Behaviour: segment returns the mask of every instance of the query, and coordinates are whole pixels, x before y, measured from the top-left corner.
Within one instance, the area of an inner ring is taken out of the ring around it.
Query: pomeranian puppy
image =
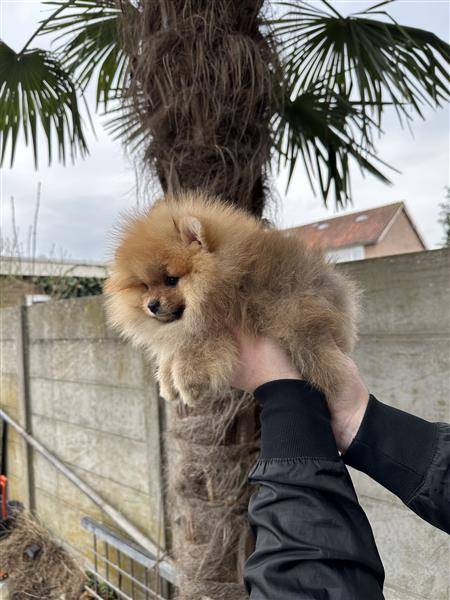
[[[237,359],[237,352],[234,331],[238,328],[255,336],[268,336],[278,341],[289,354],[301,376],[328,395],[335,394],[339,387],[347,355],[351,352],[356,338],[355,318],[357,294],[352,283],[325,260],[321,251],[306,248],[300,240],[280,231],[265,228],[261,222],[240,210],[198,191],[161,199],[141,214],[127,217],[119,229],[119,239],[110,276],[105,285],[107,313],[110,322],[126,337],[148,350],[157,361],[161,395],[167,399],[180,398],[192,406],[201,395],[221,393],[229,389]]]

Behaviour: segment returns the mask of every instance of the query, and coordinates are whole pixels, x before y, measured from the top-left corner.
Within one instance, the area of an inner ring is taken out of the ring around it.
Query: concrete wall
[[[26,368],[28,375],[28,400],[24,400],[17,383],[20,360],[17,343],[21,307],[2,311],[2,384],[1,407],[25,425],[25,411],[19,408],[28,404],[31,433],[70,467],[88,484],[150,537],[164,544],[158,398],[156,383],[141,353],[123,343],[106,329],[101,297],[92,297],[34,305],[25,311],[25,336],[27,340]],[[10,497],[35,507],[38,515],[53,532],[89,556],[92,545],[92,536],[79,526],[82,516],[91,516],[99,522],[112,525],[94,504],[39,454],[33,452],[30,468],[32,494],[29,499],[26,469],[26,455],[22,443],[10,428],[8,465],[11,483]]]
[[[105,328],[101,298],[95,297],[33,306],[27,310],[25,337],[28,341],[29,418],[33,434],[75,469],[77,473],[149,535],[156,538],[160,534],[161,496],[159,417],[155,383],[142,355],[117,339]],[[364,291],[363,314],[357,360],[372,391],[383,401],[431,420],[449,421],[450,394],[449,361],[450,338],[449,279],[450,255],[448,250],[404,255],[349,263],[339,266],[358,280]],[[369,516],[386,570],[386,600],[449,600],[449,537],[420,520],[388,492],[359,473],[352,472],[360,499]],[[90,515],[101,522],[103,518],[92,504],[40,457],[34,456],[32,461],[37,512],[54,531],[81,548],[91,541],[79,527],[80,517]],[[1,405],[13,416],[25,422],[24,388],[20,375],[20,346],[17,335],[20,323],[20,308],[1,311],[2,345]],[[20,439],[11,432],[9,444],[9,464],[12,496],[27,502],[26,452]]]
[[[358,281],[364,290],[361,332],[356,354],[357,361],[372,393],[384,402],[429,420],[450,422],[450,254],[449,249],[348,263],[341,267]],[[450,537],[422,521],[404,506],[397,498],[362,474],[352,470],[351,474],[361,502],[369,517],[386,571],[386,600],[411,600],[415,599],[450,600]]]

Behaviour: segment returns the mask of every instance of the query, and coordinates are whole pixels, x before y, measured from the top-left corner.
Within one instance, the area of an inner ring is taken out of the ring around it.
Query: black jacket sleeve
[[[425,520],[450,534],[450,425],[442,423],[431,423],[410,414],[386,405],[371,396],[363,421],[355,438],[347,451],[343,456],[345,463],[365,473],[395,494],[412,510]]]
[[[302,381],[290,380],[279,380],[265,384],[257,389],[254,394],[261,405],[261,455],[250,475],[250,482],[258,486],[249,503],[249,519],[255,538],[255,549],[247,562],[244,575],[247,588],[251,600],[363,600],[379,600],[385,598],[382,593],[384,573],[368,520],[359,504],[347,470],[337,451],[324,396]]]

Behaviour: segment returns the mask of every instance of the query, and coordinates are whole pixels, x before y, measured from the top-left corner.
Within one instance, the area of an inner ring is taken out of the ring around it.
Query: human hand
[[[238,359],[232,384],[236,388],[251,392],[264,383],[279,379],[302,379],[299,372],[295,368],[286,352],[273,339],[262,337],[253,337],[239,330],[235,332],[238,348]],[[358,431],[366,410],[369,397],[369,393],[353,360],[348,358],[346,362],[347,366],[341,389],[333,399],[328,399],[328,405],[331,417],[331,424],[338,448],[342,452],[346,451]]]
[[[368,404],[369,396],[368,390],[363,380],[355,363],[352,359],[348,358],[346,370],[344,374],[342,386],[338,393],[331,399],[327,399],[329,409],[331,416],[331,424],[339,451],[343,453],[347,450],[357,433],[363,419]]]
[[[251,392],[261,385],[267,382],[279,379],[301,379],[300,375],[293,365],[287,353],[281,348],[277,342],[269,338],[263,337],[254,337],[237,330],[235,333],[238,346],[238,359],[232,384],[236,388]]]

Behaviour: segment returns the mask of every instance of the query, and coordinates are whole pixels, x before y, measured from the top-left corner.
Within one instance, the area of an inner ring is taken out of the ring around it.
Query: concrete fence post
[[[18,405],[21,422],[26,432],[33,435],[30,399],[29,374],[29,343],[28,320],[28,307],[24,305],[20,307],[20,317],[18,320],[17,344],[18,384]],[[22,442],[25,446],[25,471],[27,496],[26,503],[27,507],[30,511],[34,511],[36,507],[35,498],[33,456],[33,449],[23,439]]]

